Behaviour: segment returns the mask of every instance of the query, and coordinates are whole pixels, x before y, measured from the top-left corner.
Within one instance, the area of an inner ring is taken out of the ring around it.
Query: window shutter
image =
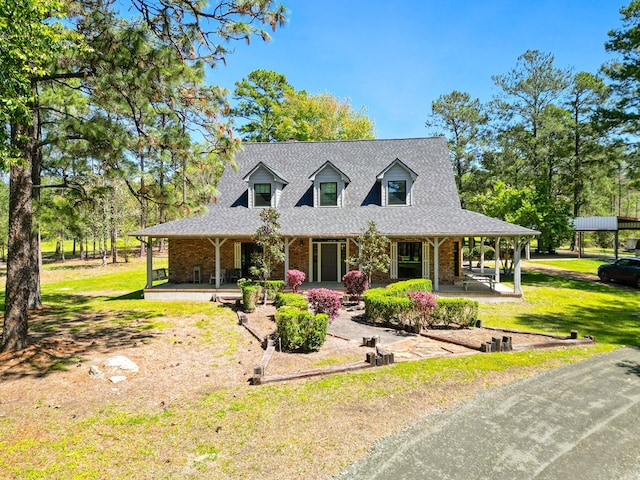
[[[429,244],[426,242],[422,242],[422,277],[425,278],[430,278],[429,265]]]
[[[390,279],[398,279],[398,265],[397,250],[398,252],[397,246],[397,242],[391,242],[390,247],[390,255],[391,259],[390,270]]]
[[[240,269],[242,268],[241,261],[241,242],[234,242],[234,269]]]

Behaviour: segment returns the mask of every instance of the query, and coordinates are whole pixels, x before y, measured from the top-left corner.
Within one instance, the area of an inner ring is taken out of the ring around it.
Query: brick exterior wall
[[[210,277],[215,271],[215,246],[207,239],[170,239],[169,244],[169,268],[171,272],[170,282],[175,283],[193,283],[193,266],[201,266],[201,283],[208,283]],[[454,273],[454,242],[459,242],[459,265],[462,266],[462,238],[447,239],[439,248],[439,283],[444,284],[452,284],[460,279]],[[309,245],[310,239],[297,239],[289,246],[289,269],[295,269],[305,272],[307,282],[310,278],[309,265]],[[220,248],[221,268],[231,272],[234,268],[234,243],[241,241],[246,243],[246,239],[237,239],[229,238]],[[389,273],[375,273],[372,280],[375,283],[391,283]],[[272,274],[272,279],[285,279],[284,262],[275,268]],[[433,247],[429,244],[430,276],[433,280],[434,271],[433,266],[434,256]],[[393,241],[408,242],[422,242],[422,238],[400,238]],[[350,241],[349,250],[350,257],[357,254],[356,246]]]

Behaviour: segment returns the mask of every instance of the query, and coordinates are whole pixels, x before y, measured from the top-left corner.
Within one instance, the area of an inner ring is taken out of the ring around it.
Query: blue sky
[[[234,84],[256,69],[268,69],[284,74],[293,87],[313,94],[327,92],[339,98],[348,98],[354,108],[364,107],[376,126],[376,138],[398,138],[421,137],[430,134],[424,125],[433,100],[454,90],[464,91],[485,103],[499,93],[491,79],[492,75],[506,73],[516,65],[517,57],[530,48],[554,54],[556,67],[596,73],[603,63],[614,58],[603,49],[609,30],[621,27],[619,9],[630,2],[622,0],[355,0],[281,0],[290,10],[288,23],[272,35],[272,42],[265,44],[256,38],[249,47],[239,43],[230,44],[235,52],[227,57],[227,66],[219,65],[208,75],[209,82],[233,90]]]

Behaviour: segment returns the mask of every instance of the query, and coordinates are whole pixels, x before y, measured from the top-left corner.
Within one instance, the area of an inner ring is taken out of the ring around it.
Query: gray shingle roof
[[[283,189],[278,207],[282,233],[288,236],[339,237],[358,235],[371,219],[381,232],[389,236],[501,236],[534,235],[538,232],[462,209],[460,205],[445,139],[441,137],[416,139],[266,143],[244,144],[244,150],[236,156],[238,170],[226,169],[220,181],[217,205],[210,205],[207,213],[154,226],[131,234],[138,236],[171,237],[252,236],[260,225],[259,209],[247,209],[247,184],[242,178],[261,161],[290,182]],[[375,176],[398,158],[417,175],[412,206],[380,206],[380,185]],[[328,160],[352,180],[346,188],[344,207],[313,208],[310,175],[324,165]]]

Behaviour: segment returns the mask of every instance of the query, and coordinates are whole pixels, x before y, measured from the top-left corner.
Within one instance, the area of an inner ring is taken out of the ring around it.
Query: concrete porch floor
[[[163,301],[215,301],[219,299],[229,299],[240,298],[240,290],[235,283],[222,284],[220,289],[216,289],[215,285],[206,283],[201,284],[187,283],[177,284],[166,282],[144,289],[144,298],[150,300]],[[472,280],[468,282],[466,290],[462,284],[452,285],[446,285],[440,284],[435,296],[470,298],[489,303],[496,302],[521,300],[522,296],[513,292],[513,290],[500,283],[495,283],[493,291],[485,282]],[[343,284],[335,282],[317,282],[313,283],[305,283],[300,287],[301,291],[317,288],[325,288],[342,292],[345,291]],[[384,287],[386,284],[372,284],[370,288]]]

